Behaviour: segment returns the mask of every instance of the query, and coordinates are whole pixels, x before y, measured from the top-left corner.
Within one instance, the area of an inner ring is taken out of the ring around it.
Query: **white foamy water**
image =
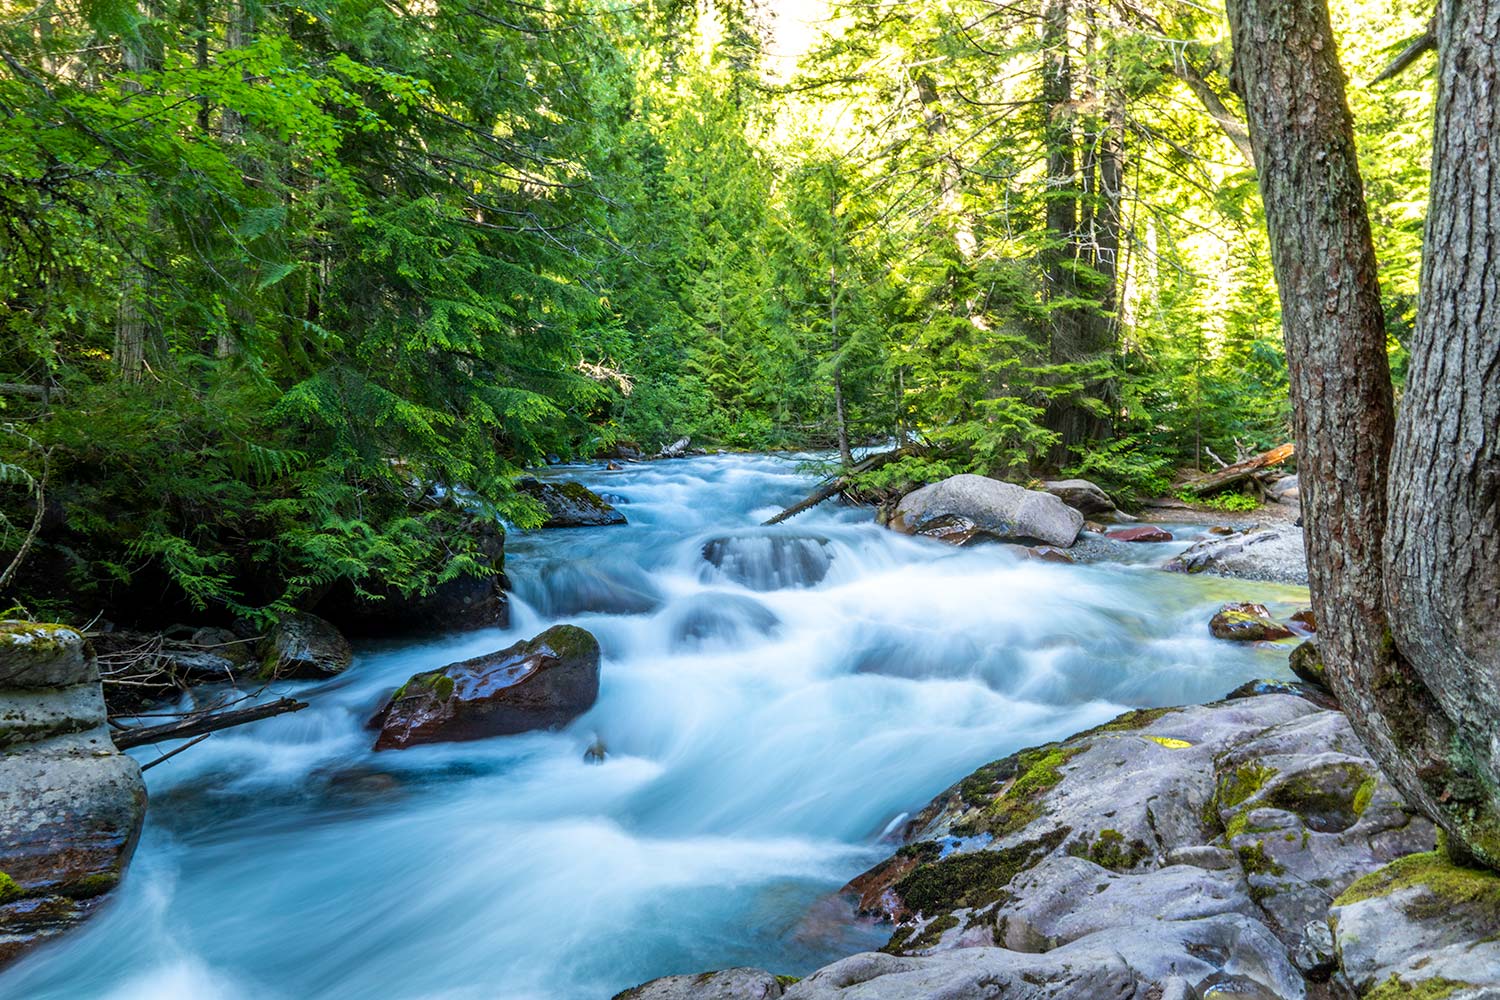
[[[960,550],[883,531],[863,512],[829,504],[774,529],[756,525],[814,485],[795,457],[723,456],[637,465],[612,474],[594,466],[561,471],[621,501],[629,526],[511,535],[507,560],[515,591],[512,628],[360,646],[353,668],[334,682],[279,685],[313,703],[307,711],[224,732],[148,773],[152,802],[142,842],[123,887],[87,925],[0,975],[0,995],[9,998],[392,998],[592,1000],[659,975],[746,964],[794,975],[885,940],[889,930],[861,925],[818,903],[892,850],[883,833],[972,768],[1024,746],[1066,736],[1130,708],[1211,700],[1253,677],[1286,677],[1286,646],[1253,648],[1212,640],[1204,624],[1223,600],[1254,598],[1286,612],[1306,602],[1302,589],[1163,573],[1153,568],[1187,542],[1125,547],[1126,563],[1077,567],[1024,560],[1002,545]],[[365,719],[410,674],[502,647],[565,620],[596,633],[604,653],[599,703],[563,731],[373,754]],[[584,763],[583,752],[598,737],[610,751],[603,766]]]

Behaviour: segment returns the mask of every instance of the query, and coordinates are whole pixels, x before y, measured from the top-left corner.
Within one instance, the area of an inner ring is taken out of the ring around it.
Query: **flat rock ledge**
[[[96,661],[78,633],[62,626],[0,620],[0,967],[85,918],[118,882],[134,848],[146,809],[146,793],[137,762],[116,750],[106,729],[105,709]]]
[[[1365,752],[1342,713],[1271,685],[1251,686],[1268,692],[1200,706],[1137,710],[1062,742],[1031,748],[986,765],[938,796],[905,826],[904,846],[843,890],[862,918],[888,922],[894,931],[884,950],[847,957],[793,982],[748,969],[651,981],[619,996],[633,1000],[761,1000],[920,1000],[984,998],[1067,1000],[1328,1000],[1339,999],[1500,1000],[1500,875],[1457,868],[1438,851],[1434,825],[1408,808]]]

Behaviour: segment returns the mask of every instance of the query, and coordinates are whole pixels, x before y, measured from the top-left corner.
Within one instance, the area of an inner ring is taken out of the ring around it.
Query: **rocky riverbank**
[[[1363,750],[1342,713],[1269,685],[1266,693],[1184,708],[1139,710],[1056,744],[1027,749],[981,768],[940,795],[907,824],[901,849],[845,887],[844,898],[860,918],[888,922],[893,932],[883,951],[850,956],[793,983],[758,969],[670,978],[625,991],[619,999],[924,1000],[928,998],[1245,998],[1251,1000],[1359,997],[1494,1000],[1500,996],[1500,875],[1453,867],[1438,850],[1436,829],[1406,806]]]

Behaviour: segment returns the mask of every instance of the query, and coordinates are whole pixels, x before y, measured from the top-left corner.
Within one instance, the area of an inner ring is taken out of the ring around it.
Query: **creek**
[[[730,455],[636,464],[614,473],[592,464],[558,471],[618,500],[629,526],[510,534],[506,549],[513,594],[511,627],[358,646],[354,667],[331,682],[276,685],[313,703],[310,709],[222,733],[147,773],[152,800],[142,840],[124,884],[88,924],[0,975],[0,995],[16,1000],[273,998],[598,999],[655,976],[745,964],[798,975],[844,954],[882,945],[890,930],[859,924],[828,898],[851,877],[890,854],[899,822],[974,767],[1025,746],[1064,737],[1134,707],[1210,701],[1255,677],[1286,677],[1286,645],[1260,647],[1211,639],[1205,623],[1224,600],[1260,600],[1280,615],[1306,604],[1304,588],[1163,573],[1155,567],[1206,530],[1173,525],[1174,543],[1121,545],[1119,562],[1074,566],[1030,560],[1001,544],[958,549],[880,529],[869,511],[829,503],[774,529],[758,523],[815,486],[804,456]],[[564,620],[594,631],[604,652],[598,704],[564,730],[374,754],[365,720],[412,673],[500,648]],[[596,738],[608,748],[602,765],[583,759]],[[147,761],[169,746],[136,751]]]

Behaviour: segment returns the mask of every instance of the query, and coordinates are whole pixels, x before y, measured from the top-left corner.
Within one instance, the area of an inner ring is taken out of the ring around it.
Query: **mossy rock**
[[[42,689],[65,686],[97,680],[97,672],[91,658],[87,656],[83,638],[77,631],[65,625],[14,620],[0,621],[0,688]]]
[[[1405,907],[1409,916],[1418,919],[1458,912],[1473,915],[1481,924],[1500,929],[1500,873],[1455,865],[1441,850],[1405,856],[1356,881],[1337,898],[1334,905],[1343,906],[1413,888],[1424,890],[1424,898]]]

